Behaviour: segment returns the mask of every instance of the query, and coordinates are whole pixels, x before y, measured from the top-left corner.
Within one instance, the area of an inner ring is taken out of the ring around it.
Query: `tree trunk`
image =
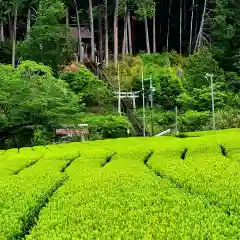
[[[124,32],[122,46],[122,57],[123,59],[127,51],[127,44],[126,46],[127,38],[127,9],[125,5],[124,20]]]
[[[129,53],[128,48],[128,36],[127,29],[124,31],[126,31],[126,35],[125,44],[125,53],[128,54]]]
[[[99,48],[99,58],[100,62],[102,61],[103,57],[103,42],[102,27],[102,6],[103,5],[99,4],[98,9],[98,32]]]
[[[4,30],[4,25],[3,21],[1,21],[0,26],[0,41],[3,42],[5,41]]]
[[[126,33],[125,36],[126,34],[125,45],[126,46],[125,49],[126,54],[129,54],[128,41],[128,36],[127,23],[127,15],[126,18],[126,28],[125,29]]]
[[[76,15],[77,22],[78,34],[78,61],[80,58],[80,62],[83,62],[82,45],[81,30],[80,21],[78,13],[78,9],[76,0],[74,0]]]
[[[183,10],[184,8],[183,13],[183,20],[184,18],[183,23],[184,26],[183,27],[184,31],[187,31],[187,0],[183,0]]]
[[[135,52],[135,21],[133,17],[132,16],[131,30],[132,41],[132,45],[133,53]]]
[[[180,40],[179,45],[180,43],[180,51],[179,51],[181,56],[182,52],[182,0],[180,0]]]
[[[198,28],[198,21],[199,17],[198,8],[198,0],[196,0],[196,9],[195,7],[196,11],[195,9],[196,13],[195,27],[195,36],[194,34],[195,38],[197,36]]]
[[[105,63],[107,67],[108,65],[109,58],[108,51],[108,1],[106,0],[104,2],[105,7],[104,8],[104,13],[105,29]]]
[[[156,18],[154,14],[153,19],[153,52],[156,53]]]
[[[9,35],[9,39],[12,43],[13,37],[13,28],[11,14],[8,14],[8,23]]]
[[[17,25],[18,11],[17,6],[15,6],[14,17],[14,23],[13,34],[12,49],[12,66],[15,67],[16,65],[16,41]]]
[[[115,68],[117,68],[118,60],[118,16],[119,4],[119,0],[115,0],[115,4],[114,19],[114,57],[113,61],[114,59],[114,64]]]
[[[169,7],[168,21],[168,25],[167,38],[167,45],[166,48],[167,46],[167,51],[169,51],[169,41],[170,27],[171,12],[172,6],[172,0],[170,0]]]
[[[195,52],[199,51],[201,47],[203,44],[203,27],[204,25],[206,12],[207,0],[204,1],[204,5],[203,12],[201,22],[198,34],[195,47],[194,52]]]
[[[147,16],[144,21],[145,27],[145,31],[146,43],[147,53],[148,53],[152,52],[150,50],[149,35],[148,28]]]
[[[91,36],[91,58],[94,63],[95,60],[95,47],[94,32],[94,28],[93,15],[92,0],[89,0],[89,12],[90,20]]]
[[[128,32],[128,38],[129,52],[131,54],[133,53],[132,46],[132,41],[131,26],[130,12],[128,9],[127,14],[127,18]]]
[[[31,25],[31,10],[29,7],[28,11],[27,20],[27,29],[26,38],[29,38],[30,31]]]
[[[193,26],[194,11],[195,0],[192,0],[191,16],[191,22],[190,29],[190,33],[189,48],[189,57],[191,55],[192,47],[192,40]]]

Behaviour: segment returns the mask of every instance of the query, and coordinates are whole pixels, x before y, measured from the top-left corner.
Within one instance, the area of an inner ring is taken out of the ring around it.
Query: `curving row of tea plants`
[[[240,175],[240,129],[220,131],[215,135],[210,133],[196,133],[186,138],[164,137],[121,139],[79,143],[65,144],[19,149],[13,149],[0,153],[0,239],[21,239],[36,240],[59,239],[227,239],[240,239],[240,210],[239,205],[240,189],[239,185]]]

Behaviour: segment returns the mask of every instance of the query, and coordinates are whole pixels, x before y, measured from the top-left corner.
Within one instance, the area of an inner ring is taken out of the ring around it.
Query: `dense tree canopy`
[[[142,133],[142,118],[138,114],[143,104],[141,96],[145,93],[146,112],[152,113],[150,97],[151,89],[148,81],[142,90],[142,77],[151,78],[154,88],[153,101],[155,116],[148,117],[157,127],[164,128],[176,121],[176,110],[181,114],[180,122],[183,130],[198,130],[208,128],[211,121],[211,107],[210,80],[206,78],[206,73],[213,73],[213,82],[217,123],[217,127],[236,127],[237,117],[233,117],[235,111],[238,116],[240,93],[240,6],[237,0],[164,0],[160,1],[150,0],[104,0],[100,1],[90,0],[86,1],[74,0],[8,0],[0,1],[0,107],[0,130],[2,134],[1,145],[15,146],[21,142],[26,145],[52,141],[49,137],[54,130],[53,126],[69,122],[76,123],[80,121],[93,119],[94,131],[99,131],[101,136],[115,136],[115,134],[103,134],[103,121],[110,122],[108,126],[116,124],[116,131],[124,129],[122,125],[126,123],[125,115],[131,123],[135,133]],[[134,109],[132,100],[126,99],[121,100],[121,108],[117,99],[119,90],[129,92],[134,91],[140,94],[136,100],[137,109]],[[22,140],[26,128],[31,129],[31,134]],[[117,111],[125,112],[123,117],[115,119]],[[228,116],[230,121],[222,120]],[[100,121],[95,121],[99,117]]]
[[[64,81],[56,79],[53,76],[50,68],[30,61],[24,62],[15,69],[12,66],[0,65],[0,101],[1,105],[0,112],[0,130],[3,142],[13,133],[15,133],[23,127],[28,126],[39,126],[37,125],[48,127],[52,125],[58,125],[63,122],[72,121],[74,117],[76,118],[81,112],[81,107],[79,104],[77,96],[72,92],[70,90],[68,86]]]

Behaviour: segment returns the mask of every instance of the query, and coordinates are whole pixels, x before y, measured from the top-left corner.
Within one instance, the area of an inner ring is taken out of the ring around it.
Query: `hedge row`
[[[27,240],[64,239],[167,239],[227,239],[240,237],[239,228],[236,221],[235,216],[229,216],[216,206],[207,204],[201,197],[191,194],[183,189],[177,188],[170,180],[156,176],[149,168],[144,165],[144,159],[147,152],[142,151],[122,153],[117,153],[108,164],[103,167],[101,164],[106,155],[97,153],[93,158],[91,153],[83,155],[68,168],[67,172],[70,177],[69,181],[55,194],[47,206],[42,210],[37,224],[26,238]],[[107,148],[106,143],[102,147]]]
[[[231,137],[231,141],[229,142],[226,135],[224,140],[219,137],[219,141],[213,141],[213,138],[202,138],[202,140],[188,142],[187,146],[188,146],[186,155],[184,159],[181,159],[181,151],[178,149],[166,149],[161,151],[157,151],[148,162],[149,167],[156,173],[180,186],[191,193],[204,198],[208,204],[212,204],[221,208],[223,212],[233,215],[239,215],[240,211],[240,189],[239,185],[240,177],[240,151],[233,146],[239,144],[239,136]]]
[[[15,170],[22,166],[26,167],[16,175],[9,176],[2,176],[0,180],[0,239],[26,239],[31,240],[60,239],[226,239],[240,239],[239,196],[240,165],[239,158],[239,130],[229,130],[212,134],[206,133],[182,139],[174,137],[134,138],[54,145],[34,147],[31,154],[45,155],[32,166],[25,165],[25,160],[18,157],[30,155],[30,149],[15,149],[4,152],[5,159],[0,160],[0,166],[11,163],[18,164]]]
[[[58,187],[62,185],[66,179],[66,174],[61,173],[61,169],[67,165],[71,159],[77,158],[79,155],[78,149],[70,149],[67,148],[60,151],[49,152],[48,155],[42,158],[35,164],[20,171],[17,175],[9,176],[1,176],[0,183],[0,205],[1,209],[0,214],[0,239],[19,239],[25,236],[35,223],[38,213]],[[22,157],[21,152],[18,154],[21,158],[16,159],[15,153],[14,156],[11,160],[18,168],[17,163],[24,162],[23,155]],[[22,151],[26,153],[28,151]]]

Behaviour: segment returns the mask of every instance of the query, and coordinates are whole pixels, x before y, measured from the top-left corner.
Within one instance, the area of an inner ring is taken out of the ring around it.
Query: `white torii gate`
[[[119,114],[121,114],[121,99],[125,99],[128,98],[132,99],[133,107],[134,110],[136,110],[136,98],[140,97],[139,96],[140,91],[136,91],[134,92],[114,92],[116,96],[119,100],[118,102],[118,106]]]

